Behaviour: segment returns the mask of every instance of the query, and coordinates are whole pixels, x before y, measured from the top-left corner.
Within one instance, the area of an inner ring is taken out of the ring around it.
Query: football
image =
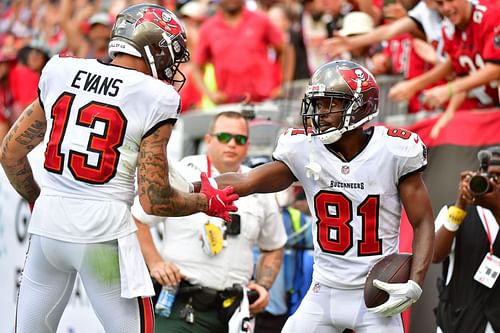
[[[374,286],[373,285],[373,280],[377,279],[384,282],[391,283],[406,283],[409,279],[412,261],[412,255],[407,253],[395,253],[385,257],[375,264],[369,271],[364,287],[364,298],[365,304],[368,308],[372,308],[382,304],[387,301],[389,297],[388,293]]]

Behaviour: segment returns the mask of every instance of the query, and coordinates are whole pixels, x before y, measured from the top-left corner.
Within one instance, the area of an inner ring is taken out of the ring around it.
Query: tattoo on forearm
[[[39,120],[34,120],[24,131],[20,131],[19,124],[26,121],[26,118],[32,115],[35,110],[30,105],[10,130],[4,140],[2,152],[3,156],[9,156],[9,151],[13,149],[11,147],[15,141],[17,150],[19,145],[24,146],[25,150],[22,154],[18,154],[16,159],[4,160],[2,162],[3,167],[12,185],[21,196],[30,202],[35,201],[40,192],[40,188],[34,179],[31,167],[26,155],[42,141],[46,128],[46,123]]]
[[[15,140],[20,144],[25,145],[28,150],[32,150],[36,145],[32,145],[34,140],[38,144],[43,137],[45,132],[45,125],[39,121],[34,121],[31,125],[27,130],[19,134],[19,135]]]
[[[279,272],[281,265],[283,253],[283,249],[279,249],[274,251],[264,252],[261,255],[261,259],[257,268],[256,273],[256,282],[261,285],[267,289],[270,289],[276,277]]]
[[[161,216],[183,216],[202,211],[206,208],[206,201],[202,195],[196,194],[190,194],[177,191],[168,184],[168,170],[166,170],[167,159],[165,155],[165,146],[161,138],[155,132],[146,140],[149,140],[149,150],[140,152],[138,167],[138,180],[140,183],[139,195],[147,197],[150,203],[153,214]]]
[[[27,158],[26,157],[17,161],[12,161],[12,163],[4,163],[3,166],[6,174],[9,180],[18,193],[29,202],[34,202],[39,195],[40,189],[38,185],[34,179],[31,167]]]

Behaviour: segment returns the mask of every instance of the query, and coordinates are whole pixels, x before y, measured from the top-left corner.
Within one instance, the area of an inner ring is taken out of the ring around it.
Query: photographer
[[[500,241],[498,235],[500,219],[500,146],[478,152],[481,167],[478,172],[466,171],[461,173],[458,195],[454,205],[444,206],[435,221],[436,228],[435,249],[433,257],[433,263],[443,262],[443,280],[439,282],[439,303],[436,311],[438,331],[458,333],[463,332],[500,332],[500,284],[498,277],[500,273]]]

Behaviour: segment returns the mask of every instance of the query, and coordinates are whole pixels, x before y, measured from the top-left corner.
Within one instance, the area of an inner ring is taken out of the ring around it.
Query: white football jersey
[[[315,136],[309,141],[303,130],[290,129],[281,136],[272,157],[287,164],[290,169],[303,186],[314,221],[312,230],[314,243],[314,268],[313,279],[328,286],[344,289],[362,288],[369,268],[383,256],[398,252],[401,205],[398,190],[398,183],[409,174],[423,169],[427,163],[425,146],[417,134],[401,129],[389,129],[383,126],[375,126],[368,144],[348,163],[333,153]],[[319,179],[307,178],[305,167],[312,159],[319,167]]]
[[[178,116],[180,97],[173,87],[138,71],[113,65],[100,63],[96,60],[54,56],[43,69],[39,85],[39,98],[45,111],[47,122],[47,129],[44,139],[45,161],[40,183],[42,193],[37,201],[30,226],[31,232],[64,240],[86,242],[118,238],[136,229],[128,212],[134,196],[136,167],[141,140],[159,126],[167,122],[175,122]],[[52,203],[58,206],[49,208],[41,206]],[[59,209],[59,204],[67,206]]]

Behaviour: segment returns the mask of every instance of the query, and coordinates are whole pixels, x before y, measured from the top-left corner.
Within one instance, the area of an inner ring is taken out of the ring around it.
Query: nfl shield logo
[[[341,169],[341,173],[345,175],[349,173],[350,171],[350,169],[348,165],[343,165]]]

